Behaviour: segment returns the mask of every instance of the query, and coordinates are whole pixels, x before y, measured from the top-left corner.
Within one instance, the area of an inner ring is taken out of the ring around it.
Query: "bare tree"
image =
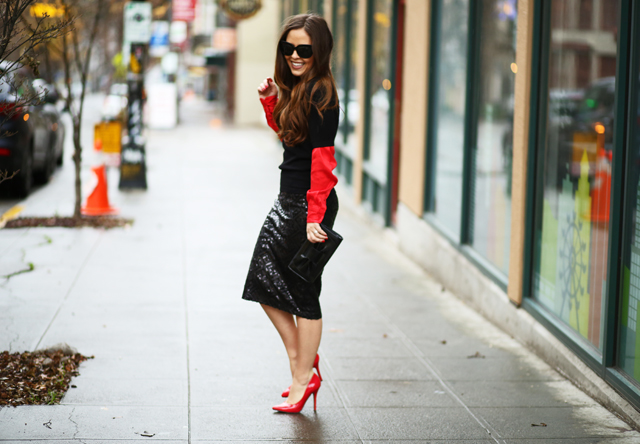
[[[4,182],[4,181],[12,179],[19,171],[20,170],[15,171],[11,174],[9,174],[8,170],[3,170],[5,171],[0,170],[0,183]]]
[[[0,93],[4,88],[11,96],[15,106],[4,110],[0,126],[8,119],[14,116],[20,107],[39,104],[41,99],[37,92],[26,89],[20,95],[22,78],[13,76],[14,72],[26,66],[38,75],[40,62],[35,56],[35,50],[40,46],[67,33],[73,20],[69,15],[63,20],[51,20],[49,14],[45,13],[37,17],[30,17],[29,10],[36,0],[0,0]]]
[[[71,31],[61,37],[62,55],[67,92],[66,99],[66,104],[72,120],[74,152],[73,157],[75,169],[75,195],[74,218],[81,218],[81,175],[82,147],[81,140],[82,116],[89,72],[94,46],[101,25],[101,21],[110,0],[60,0],[64,10],[64,20],[69,21],[75,16],[75,25]],[[72,80],[76,75],[81,86],[79,97],[74,98],[72,90]]]

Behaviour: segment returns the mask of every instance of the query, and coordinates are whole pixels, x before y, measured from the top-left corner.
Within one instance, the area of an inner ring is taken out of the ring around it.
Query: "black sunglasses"
[[[299,57],[306,59],[312,57],[313,53],[312,49],[312,45],[301,45],[295,46],[290,43],[285,41],[281,41],[280,46],[282,53],[286,56],[291,56],[295,50]]]

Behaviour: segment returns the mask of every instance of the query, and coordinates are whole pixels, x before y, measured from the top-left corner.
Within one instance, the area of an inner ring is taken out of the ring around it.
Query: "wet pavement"
[[[211,120],[219,116],[211,105],[197,100],[183,103],[183,125],[172,131],[150,131],[148,145],[148,192],[118,192],[118,170],[109,170],[110,198],[134,224],[128,229],[102,230],[37,229],[0,231],[0,275],[7,275],[33,262],[35,270],[6,279],[0,284],[0,350],[32,350],[64,342],[95,358],[82,364],[79,375],[60,405],[0,409],[0,442],[129,442],[159,440],[166,442],[350,442],[585,443],[640,443],[640,434],[599,405],[526,349],[466,306],[399,252],[379,229],[366,222],[350,207],[348,190],[339,188],[342,205],[335,227],[346,239],[325,271],[322,298],[324,322],[320,367],[324,380],[318,395],[317,413],[309,403],[299,416],[274,413],[270,407],[281,402],[280,393],[290,383],[285,348],[258,304],[240,298],[255,239],[278,191],[280,154],[274,134],[264,129],[221,127]],[[68,158],[64,168],[24,203],[27,215],[70,214],[73,203],[73,170]],[[90,189],[89,166],[101,161],[98,154],[86,152],[84,177]],[[91,134],[85,130],[85,147],[91,147]]]

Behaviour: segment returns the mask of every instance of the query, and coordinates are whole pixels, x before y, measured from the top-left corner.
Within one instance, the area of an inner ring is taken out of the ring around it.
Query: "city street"
[[[34,350],[65,342],[93,360],[85,361],[60,405],[0,408],[0,442],[91,443],[161,441],[166,443],[269,442],[367,443],[371,442],[621,444],[640,443],[640,434],[582,392],[526,348],[476,313],[398,251],[388,233],[366,221],[350,202],[349,190],[339,184],[341,207],[335,227],[345,240],[324,273],[322,301],[324,332],[319,355],[323,380],[316,413],[310,401],[299,415],[276,414],[271,407],[282,402],[280,393],[291,383],[285,350],[277,333],[258,304],[240,299],[256,236],[278,192],[281,149],[271,129],[215,124],[223,117],[210,102],[194,99],[182,101],[181,124],[173,130],[147,132],[148,191],[119,192],[117,168],[109,168],[109,197],[121,216],[135,220],[131,227],[110,230],[47,228],[0,230],[0,275],[5,276],[33,265],[35,269],[0,281],[0,350]],[[22,216],[72,215],[73,179],[71,128],[68,124],[64,164],[49,184],[34,191],[26,201],[0,200],[2,212],[18,203],[25,206]],[[92,186],[91,168],[102,161],[92,148],[92,127],[98,117],[102,95],[88,97],[83,137],[85,151],[83,177],[86,197]]]

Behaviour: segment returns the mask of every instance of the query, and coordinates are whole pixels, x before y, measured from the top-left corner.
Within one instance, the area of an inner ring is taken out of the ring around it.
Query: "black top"
[[[291,147],[282,141],[284,150],[283,161],[279,168],[281,169],[280,191],[290,193],[306,193],[311,187],[311,164],[313,148],[334,147],[339,121],[339,106],[323,110],[322,119],[314,103],[320,103],[321,97],[319,91],[313,97],[309,118],[309,129],[307,138],[301,143]]]

